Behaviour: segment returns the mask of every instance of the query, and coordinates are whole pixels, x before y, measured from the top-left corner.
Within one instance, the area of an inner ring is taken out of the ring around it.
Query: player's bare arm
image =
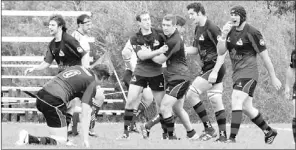
[[[273,65],[268,54],[268,51],[266,50],[264,51],[263,51],[259,54],[263,61],[267,70],[268,70],[269,75],[270,75],[273,86],[278,90],[281,88],[281,83],[280,81],[276,76]]]
[[[92,111],[91,105],[101,105],[103,102],[105,98],[103,91],[100,87],[96,86],[96,82],[95,81],[89,85],[86,90],[82,98],[82,118],[81,122],[82,128],[82,137],[83,145],[87,147],[91,146],[89,145],[88,134],[91,117],[91,113]]]
[[[44,61],[42,63],[35,67],[29,68],[25,70],[25,75],[28,73],[32,72],[36,70],[42,70],[48,68],[51,64]]]
[[[161,54],[159,55],[152,58],[152,59],[155,63],[162,64],[165,62],[167,62],[165,61],[169,58],[167,57],[163,54]]]
[[[132,65],[131,58],[131,57],[133,53],[133,49],[131,43],[130,45],[130,40],[128,40],[123,50],[122,51],[122,57],[124,61],[127,66],[127,68],[131,68],[131,70],[134,70],[134,67],[136,66]]]
[[[137,53],[139,59],[143,60],[150,59],[158,55],[165,53],[168,49],[167,45],[163,45],[163,46],[156,50],[152,51],[151,50],[151,49],[144,46],[141,47],[141,51],[140,49]]]

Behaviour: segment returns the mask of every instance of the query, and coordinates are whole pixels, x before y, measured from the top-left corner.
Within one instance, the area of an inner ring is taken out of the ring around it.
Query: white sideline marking
[[[271,128],[278,130],[287,131],[291,131],[292,133],[292,129],[290,128],[284,128],[272,127],[271,125]],[[244,128],[251,128],[253,127],[249,125],[246,125],[242,124],[241,127]],[[227,126],[230,126],[228,123]],[[257,126],[252,126],[254,127],[255,127]]]
[[[18,123],[14,122],[2,122],[2,124],[30,124],[39,125],[43,125],[46,123],[41,123],[35,122],[37,123],[31,122],[16,122]],[[98,124],[105,125],[120,125],[124,123],[122,122],[101,122]],[[292,132],[292,129],[290,128],[279,128],[275,127],[277,128],[274,127],[274,129],[281,131],[287,131]],[[242,124],[241,127],[244,128],[252,128],[252,126],[248,125],[246,124]],[[225,125],[229,127],[231,125],[229,124]],[[200,124],[192,124],[195,125],[202,125]],[[177,123],[180,125],[183,125],[181,124]],[[216,124],[212,124],[213,126]],[[255,127],[257,126],[253,126],[254,127]]]

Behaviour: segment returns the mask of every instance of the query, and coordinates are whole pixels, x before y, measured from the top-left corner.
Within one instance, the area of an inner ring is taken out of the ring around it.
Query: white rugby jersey
[[[86,52],[90,52],[90,46],[88,40],[89,37],[88,36],[81,33],[77,30],[76,30],[71,34],[80,44],[80,45]]]

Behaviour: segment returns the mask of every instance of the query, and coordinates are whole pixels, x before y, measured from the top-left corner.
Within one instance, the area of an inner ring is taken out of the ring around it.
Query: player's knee
[[[168,103],[162,103],[160,107],[160,111],[162,114],[166,114],[172,111],[172,108],[170,104]]]
[[[215,108],[215,110],[219,110],[217,109],[221,110],[224,109],[224,105],[222,99],[222,91],[208,91],[207,94],[208,99],[210,100],[212,104]]]
[[[241,91],[234,90],[231,97],[232,97],[232,104],[231,102],[232,106],[232,109],[235,110],[242,110],[244,100],[246,99],[248,95],[245,93]]]
[[[196,104],[200,102],[200,99],[199,98],[201,93],[200,91],[195,89],[191,86],[190,87],[185,96],[186,100],[188,100],[191,105],[192,105]]]

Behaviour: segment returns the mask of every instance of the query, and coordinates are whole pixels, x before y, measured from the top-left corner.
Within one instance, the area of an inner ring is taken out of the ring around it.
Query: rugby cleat
[[[231,137],[226,141],[224,142],[227,143],[236,143],[236,142],[235,138],[231,138]]]
[[[220,143],[225,143],[227,141],[227,137],[223,136],[221,136],[214,141]]]
[[[127,134],[123,134],[117,138],[115,139],[120,140],[125,139],[129,139],[129,136]]]
[[[89,136],[95,137],[99,137],[98,136],[94,131],[89,131]]]
[[[167,140],[169,137],[167,133],[162,133],[162,140]]]
[[[187,136],[188,141],[189,140],[199,140],[199,136],[196,132],[192,137],[189,137]]]
[[[168,140],[180,140],[180,138],[179,138],[175,135],[171,136],[170,137],[169,135]]]
[[[135,122],[131,127],[131,128],[130,132],[133,133],[140,133],[140,132],[137,127]]]
[[[19,134],[19,139],[16,143],[16,145],[20,145],[19,146],[23,145],[28,144],[29,140],[29,135],[28,131],[24,130],[21,130]]]
[[[145,127],[145,124],[144,124],[140,126],[141,132],[144,139],[145,139],[149,138],[150,130]]]
[[[268,144],[272,144],[274,140],[278,133],[277,132],[275,129],[273,129],[269,131],[265,136],[265,143]]]
[[[70,137],[74,137],[80,134],[78,132],[68,131],[68,136]]]
[[[214,128],[212,127],[208,128],[206,128],[201,135],[200,134],[199,140],[206,141],[211,140],[209,139],[214,138],[218,135],[217,134]]]

